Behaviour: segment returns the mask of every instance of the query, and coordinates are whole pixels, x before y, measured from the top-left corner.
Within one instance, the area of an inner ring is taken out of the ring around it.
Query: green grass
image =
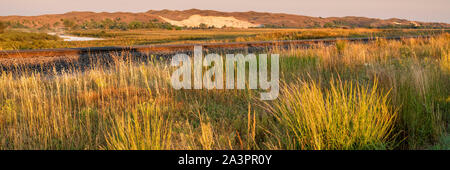
[[[20,32],[18,31],[5,31],[7,32],[0,33],[0,50],[19,49],[35,49],[50,48],[54,48],[56,43],[57,45],[60,41],[60,39],[56,36],[49,35],[45,33]]]

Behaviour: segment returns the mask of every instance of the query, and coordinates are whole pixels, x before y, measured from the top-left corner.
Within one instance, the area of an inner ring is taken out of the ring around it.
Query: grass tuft
[[[394,110],[390,108],[387,94],[381,94],[377,92],[378,89],[376,81],[371,89],[354,83],[331,80],[329,89],[322,89],[313,81],[300,81],[286,85],[282,90],[283,94],[275,104],[271,110],[278,120],[290,133],[294,134],[295,144],[295,148],[285,148],[288,149],[338,150],[347,149],[387,149],[386,143],[390,141],[391,134],[397,114]]]

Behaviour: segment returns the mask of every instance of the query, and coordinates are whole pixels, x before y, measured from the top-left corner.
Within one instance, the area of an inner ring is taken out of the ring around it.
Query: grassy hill
[[[90,12],[71,12],[63,14],[58,14],[34,16],[0,16],[0,20],[6,23],[8,27],[17,28],[36,28],[47,29],[67,27],[74,28],[82,28],[86,29],[98,27],[113,28],[127,28],[134,25],[144,24],[163,25],[168,23],[163,18],[179,21],[185,20],[194,15],[222,17],[233,17],[242,21],[267,27],[272,27],[276,28],[280,27],[299,28],[317,28],[324,27],[331,28],[335,27],[348,28],[358,27],[375,28],[450,28],[450,24],[444,23],[430,23],[411,21],[393,18],[385,20],[381,19],[351,16],[345,17],[331,17],[327,18],[278,13],[256,12],[251,11],[247,12],[224,12],[209,10],[190,9],[182,11],[172,10],[152,10],[140,13],[120,12],[111,13],[105,12],[100,13]],[[165,25],[160,27],[171,29],[176,28]],[[201,26],[202,22],[197,24]]]

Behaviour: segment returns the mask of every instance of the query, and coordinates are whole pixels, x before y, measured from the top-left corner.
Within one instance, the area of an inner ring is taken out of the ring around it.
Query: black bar
[[[426,165],[430,170],[432,166],[444,165],[448,163],[449,151],[0,151],[0,162],[7,163],[13,161],[20,161],[25,163],[24,165],[48,165],[52,166],[58,164],[65,165],[64,169],[70,167],[87,168],[93,165],[104,168],[114,168],[123,167],[127,169],[170,169],[174,168],[181,169],[233,169],[237,168],[244,169],[278,169],[282,167],[294,167],[291,169],[302,169],[309,170],[327,168],[325,167],[342,168],[357,167],[362,164],[359,169],[376,168],[384,169],[393,165],[398,165],[402,167],[409,166],[415,167],[421,165]],[[196,159],[196,164],[180,164],[181,159],[185,160],[186,157]],[[239,158],[245,159],[245,155],[250,155],[253,159],[245,161]],[[212,158],[209,165],[204,161],[204,157]],[[233,156],[236,161],[230,161]],[[266,158],[270,156],[270,161]]]

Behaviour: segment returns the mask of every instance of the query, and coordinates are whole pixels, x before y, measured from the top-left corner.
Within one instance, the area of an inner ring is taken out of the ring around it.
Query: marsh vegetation
[[[280,53],[281,89],[279,99],[272,101],[260,101],[254,90],[174,90],[169,83],[173,68],[163,61],[153,60],[138,63],[127,60],[117,55],[110,68],[95,63],[88,70],[80,71],[75,68],[51,74],[25,70],[22,74],[2,72],[0,78],[0,149],[210,149],[449,149],[448,123],[450,118],[450,38],[449,33],[427,39],[406,39],[399,41],[378,40],[370,43],[351,43],[343,41],[331,46],[320,44],[307,48],[275,49],[269,53]],[[265,39],[264,34],[252,38],[260,40]],[[236,38],[233,31],[225,33]],[[278,34],[267,33],[269,38]],[[249,31],[243,35],[255,35]],[[189,32],[190,36],[197,35]]]
[[[235,28],[213,29],[197,29],[171,30],[155,28],[156,29],[134,29],[130,30],[106,29],[86,29],[66,30],[62,31],[66,36],[85,37],[99,38],[99,40],[87,41],[65,41],[61,38],[55,35],[45,35],[46,31],[29,29],[6,29],[4,33],[0,33],[0,50],[38,49],[61,48],[95,47],[108,46],[124,46],[143,45],[166,44],[182,44],[205,43],[239,42],[260,41],[295,40],[326,38],[349,38],[372,37],[414,36],[425,36],[442,34],[450,31],[447,29],[368,29],[364,28],[348,29],[329,28],[327,29],[275,29],[259,28],[241,29]],[[54,30],[52,32],[62,33]]]

